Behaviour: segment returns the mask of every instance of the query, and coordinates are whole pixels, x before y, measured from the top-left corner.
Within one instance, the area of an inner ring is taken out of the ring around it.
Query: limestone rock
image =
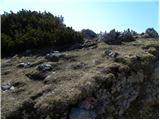
[[[134,33],[134,35],[136,34],[132,31],[131,33],[130,29],[127,30],[123,32],[119,32],[114,29],[112,30],[108,33],[104,33],[101,38],[102,38],[103,41],[108,44],[121,44],[122,40],[123,42],[127,42],[134,41],[135,40],[133,36]]]
[[[14,86],[12,86],[12,85],[8,83],[9,84],[2,84],[1,86],[1,90],[4,91],[14,90]]]
[[[115,59],[118,54],[119,53],[113,52],[111,48],[107,48],[104,53],[106,53],[104,54],[110,57],[110,58]]]
[[[52,65],[48,64],[42,64],[38,65],[37,69],[40,71],[50,71],[52,69]]]
[[[105,43],[110,44],[121,44],[121,40],[118,39],[119,32],[116,32],[114,28],[113,30],[112,30],[108,33],[104,33],[102,39]]]
[[[159,37],[158,33],[152,28],[148,28],[147,30],[146,28],[146,33],[149,37],[153,38],[158,39]]]
[[[19,68],[29,68],[31,64],[28,62],[26,63],[21,63],[18,65],[16,66]]]
[[[64,58],[65,56],[65,54],[59,52],[59,51],[55,51],[46,55],[46,59],[51,60],[49,61],[57,62],[60,58]]]
[[[82,33],[84,36],[84,38],[88,39],[92,39],[96,37],[97,36],[95,32],[89,29],[84,29],[83,28]]]
[[[134,39],[132,34],[133,34],[135,33],[131,33],[130,29],[127,30],[119,34],[121,35],[118,36],[118,40],[119,38],[121,41],[128,42],[136,40]]]

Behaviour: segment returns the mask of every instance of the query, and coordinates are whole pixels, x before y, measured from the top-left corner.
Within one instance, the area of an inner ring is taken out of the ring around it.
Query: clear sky
[[[46,10],[46,11],[50,12],[55,15],[62,15],[64,18],[64,23],[68,26],[72,26],[73,29],[77,30],[86,29],[88,28],[93,30],[98,33],[101,31],[109,31],[114,28],[120,31],[122,31],[128,28],[132,29],[138,32],[143,32],[146,28],[151,27],[155,28],[158,32],[158,0],[0,0],[0,8],[1,8],[0,12],[2,15],[4,11],[9,12],[11,9],[14,13],[22,9],[31,10],[41,11],[42,12]]]

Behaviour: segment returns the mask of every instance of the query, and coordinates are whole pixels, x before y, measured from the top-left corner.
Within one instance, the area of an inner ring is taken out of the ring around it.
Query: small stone
[[[45,78],[47,79],[51,77],[51,75],[49,75]]]
[[[5,84],[1,85],[1,90],[4,91],[14,90],[14,86],[13,86],[8,83],[9,84]]]
[[[1,88],[2,91],[6,91],[10,89],[12,87],[8,84],[4,84],[6,85],[2,85]]]
[[[29,62],[27,63],[21,63],[16,67],[21,68],[26,68],[30,67],[31,64]]]
[[[10,90],[14,90],[15,89],[13,85],[10,89]]]
[[[57,62],[60,58],[64,58],[65,56],[65,54],[59,52],[59,51],[55,51],[46,55],[46,59],[51,60],[49,61]]]
[[[106,53],[104,54],[110,57],[110,58],[115,59],[118,54],[119,53],[113,52],[111,48],[107,48],[104,53]]]
[[[50,71],[52,68],[53,67],[49,64],[42,64],[38,65],[37,69],[40,71]]]

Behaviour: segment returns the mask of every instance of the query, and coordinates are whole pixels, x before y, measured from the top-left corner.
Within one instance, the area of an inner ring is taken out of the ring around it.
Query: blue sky
[[[88,28],[93,30],[98,33],[98,32],[103,31],[109,31],[114,28],[120,31],[122,31],[128,28],[132,29],[138,32],[143,32],[146,28],[151,27],[155,28],[158,32],[158,0],[0,0],[0,8],[1,8],[0,12],[1,14],[5,11],[9,12],[11,9],[14,13],[22,9],[41,11],[48,11],[55,15],[62,15],[64,18],[64,23],[68,26],[72,26],[73,29],[77,30],[86,29]]]

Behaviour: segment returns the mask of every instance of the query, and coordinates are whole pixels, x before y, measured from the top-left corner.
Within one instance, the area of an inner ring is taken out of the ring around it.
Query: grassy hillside
[[[89,97],[96,99],[96,103],[91,110],[91,112],[96,114],[95,118],[103,119],[110,118],[147,118],[158,118],[158,72],[154,71],[154,65],[158,70],[158,65],[156,63],[158,56],[158,40],[152,39],[141,39],[143,38],[135,40],[137,41],[123,43],[122,45],[108,45],[103,42],[96,43],[96,47],[90,47],[69,51],[61,52],[66,56],[58,61],[50,61],[43,55],[19,56],[15,56],[8,59],[2,59],[2,85],[8,85],[14,87],[2,92],[2,118],[53,118],[72,118],[75,108],[79,109],[78,105]],[[49,64],[52,66],[52,70],[46,71],[40,71],[36,68],[42,64]],[[113,52],[117,53],[117,57],[113,58],[103,53],[109,48],[111,48]],[[23,62],[24,63],[30,63],[30,67],[22,68],[16,66]],[[78,118],[77,114],[76,118]]]

